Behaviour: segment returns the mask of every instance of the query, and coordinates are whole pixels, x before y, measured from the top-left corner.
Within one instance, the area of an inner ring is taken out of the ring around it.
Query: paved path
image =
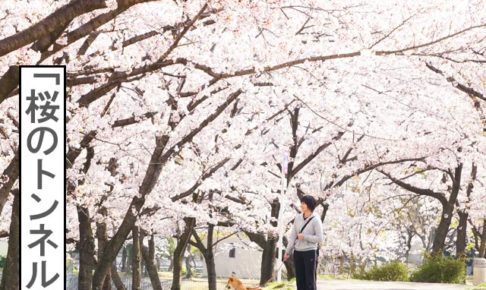
[[[452,284],[424,283],[396,282],[377,282],[371,281],[349,280],[319,280],[318,283],[318,290],[460,290],[471,289],[471,286]]]

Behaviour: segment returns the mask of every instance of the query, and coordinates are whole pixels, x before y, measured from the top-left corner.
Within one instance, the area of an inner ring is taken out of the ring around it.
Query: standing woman
[[[296,275],[297,290],[316,290],[316,271],[318,250],[319,244],[323,239],[322,223],[319,216],[314,211],[316,205],[316,201],[314,197],[307,195],[301,198],[301,209],[302,213],[296,215],[284,257],[285,262],[293,252],[293,257]]]

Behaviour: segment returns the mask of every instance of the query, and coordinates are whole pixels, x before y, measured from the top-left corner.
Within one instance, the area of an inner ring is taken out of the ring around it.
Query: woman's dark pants
[[[294,262],[296,278],[297,286],[297,290],[316,290],[316,250],[300,251],[294,250],[293,257],[294,255]]]

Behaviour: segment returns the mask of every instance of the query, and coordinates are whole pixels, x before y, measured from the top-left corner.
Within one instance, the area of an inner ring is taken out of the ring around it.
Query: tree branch
[[[0,57],[5,55],[28,44],[41,39],[53,32],[57,31],[59,27],[64,27],[76,17],[91,11],[107,7],[104,0],[77,0],[66,5],[60,8],[39,22],[28,28],[16,34],[0,40]]]
[[[386,176],[394,183],[404,189],[419,195],[432,197],[436,199],[441,202],[442,205],[447,206],[448,202],[447,199],[443,193],[436,192],[432,190],[428,189],[419,188],[412,185],[404,182],[393,177],[389,174],[381,170],[376,170]]]

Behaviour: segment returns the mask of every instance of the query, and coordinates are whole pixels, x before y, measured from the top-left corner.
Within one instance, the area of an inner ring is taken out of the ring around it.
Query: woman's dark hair
[[[306,204],[308,208],[313,212],[317,204],[315,203],[317,203],[314,197],[310,195],[305,195],[299,200],[302,202]]]

